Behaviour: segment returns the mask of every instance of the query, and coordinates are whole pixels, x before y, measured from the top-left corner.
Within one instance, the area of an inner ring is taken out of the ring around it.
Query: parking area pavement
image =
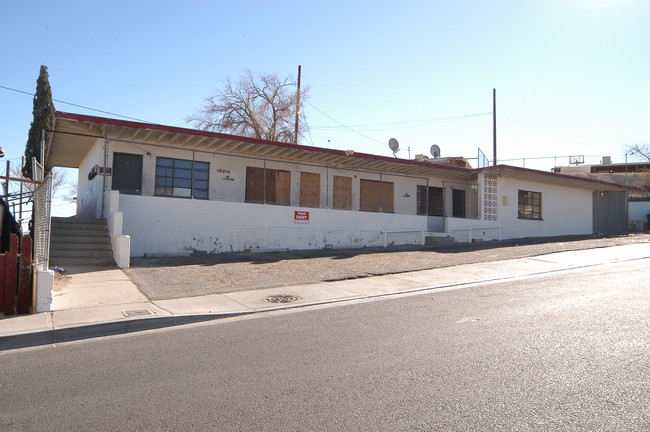
[[[351,279],[455,266],[459,265],[537,256],[557,252],[581,250],[631,244],[650,241],[650,234],[632,234],[612,237],[568,237],[549,239],[531,239],[502,242],[479,243],[445,247],[419,246],[338,250],[319,250],[265,253],[236,253],[200,256],[151,258],[134,258],[126,272],[148,298],[153,301],[281,287]]]

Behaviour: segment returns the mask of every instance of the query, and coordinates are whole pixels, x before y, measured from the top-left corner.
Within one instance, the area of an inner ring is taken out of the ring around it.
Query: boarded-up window
[[[246,172],[246,184],[245,201],[253,203],[261,203],[281,205],[290,205],[290,172],[281,170],[268,169],[253,167],[247,167]]]
[[[360,180],[360,210],[364,211],[387,212],[394,212],[393,197],[393,183],[368,180]]]
[[[316,173],[301,172],[300,183],[300,206],[307,207],[320,207],[320,174]]]
[[[352,206],[352,177],[337,176],[333,176],[333,209],[351,210]]]

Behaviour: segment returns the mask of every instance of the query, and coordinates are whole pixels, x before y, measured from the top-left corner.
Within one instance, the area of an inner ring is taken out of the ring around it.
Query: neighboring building
[[[650,162],[611,163],[611,158],[605,157],[600,165],[588,165],[556,167],[552,170],[557,173],[568,174],[573,176],[609,182],[631,187],[633,189],[627,195],[628,214],[627,219],[628,231],[644,232],[650,230],[648,219],[650,215]]]
[[[626,194],[630,188],[613,183],[502,165],[477,169],[437,163],[433,160],[406,160],[374,155],[260,140],[219,133],[59,112],[46,159],[48,166],[79,168],[77,217],[107,218],[112,236],[130,235],[130,256],[300,249],[361,247],[422,242],[424,238],[449,237],[463,241],[592,234],[603,232],[620,232],[617,226],[612,230],[597,214],[606,203],[608,212],[626,213],[625,201],[601,199]]]

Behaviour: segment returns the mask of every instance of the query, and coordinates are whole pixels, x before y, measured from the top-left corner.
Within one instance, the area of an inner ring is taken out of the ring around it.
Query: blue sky
[[[650,59],[647,46],[650,36],[650,0],[408,1],[173,1],[28,1],[3,3],[0,19],[0,86],[33,93],[40,64],[48,65],[54,99],[161,124],[189,127],[184,118],[194,113],[227,77],[237,78],[244,69],[294,76],[302,64],[302,84],[311,87],[311,96],[304,110],[312,131],[303,144],[389,155],[388,140],[394,136],[402,146],[399,157],[428,152],[432,143],[441,146],[443,156],[475,157],[478,146],[492,158],[492,88],[497,88],[498,158],[520,166],[524,157],[526,167],[549,170],[554,160],[531,160],[541,156],[595,155],[586,162],[599,162],[602,155],[611,155],[614,162],[624,162],[623,145],[650,141]],[[22,157],[31,117],[32,97],[0,87],[0,143],[10,160]],[[57,110],[115,117],[58,102]],[[566,157],[556,163],[568,164]]]

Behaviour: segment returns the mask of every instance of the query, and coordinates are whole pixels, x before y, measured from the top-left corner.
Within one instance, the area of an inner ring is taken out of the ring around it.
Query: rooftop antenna
[[[300,110],[300,98],[301,76],[301,65],[298,65],[297,85],[296,96],[296,108],[295,123],[294,140],[294,144],[298,144],[299,124],[299,117],[301,113]]]
[[[394,138],[390,138],[389,142],[388,144],[390,149],[393,153],[394,156],[397,157],[396,154],[399,150],[399,142]]]
[[[496,90],[494,87],[493,92],[493,147],[493,166],[497,166],[497,132],[496,109]]]

